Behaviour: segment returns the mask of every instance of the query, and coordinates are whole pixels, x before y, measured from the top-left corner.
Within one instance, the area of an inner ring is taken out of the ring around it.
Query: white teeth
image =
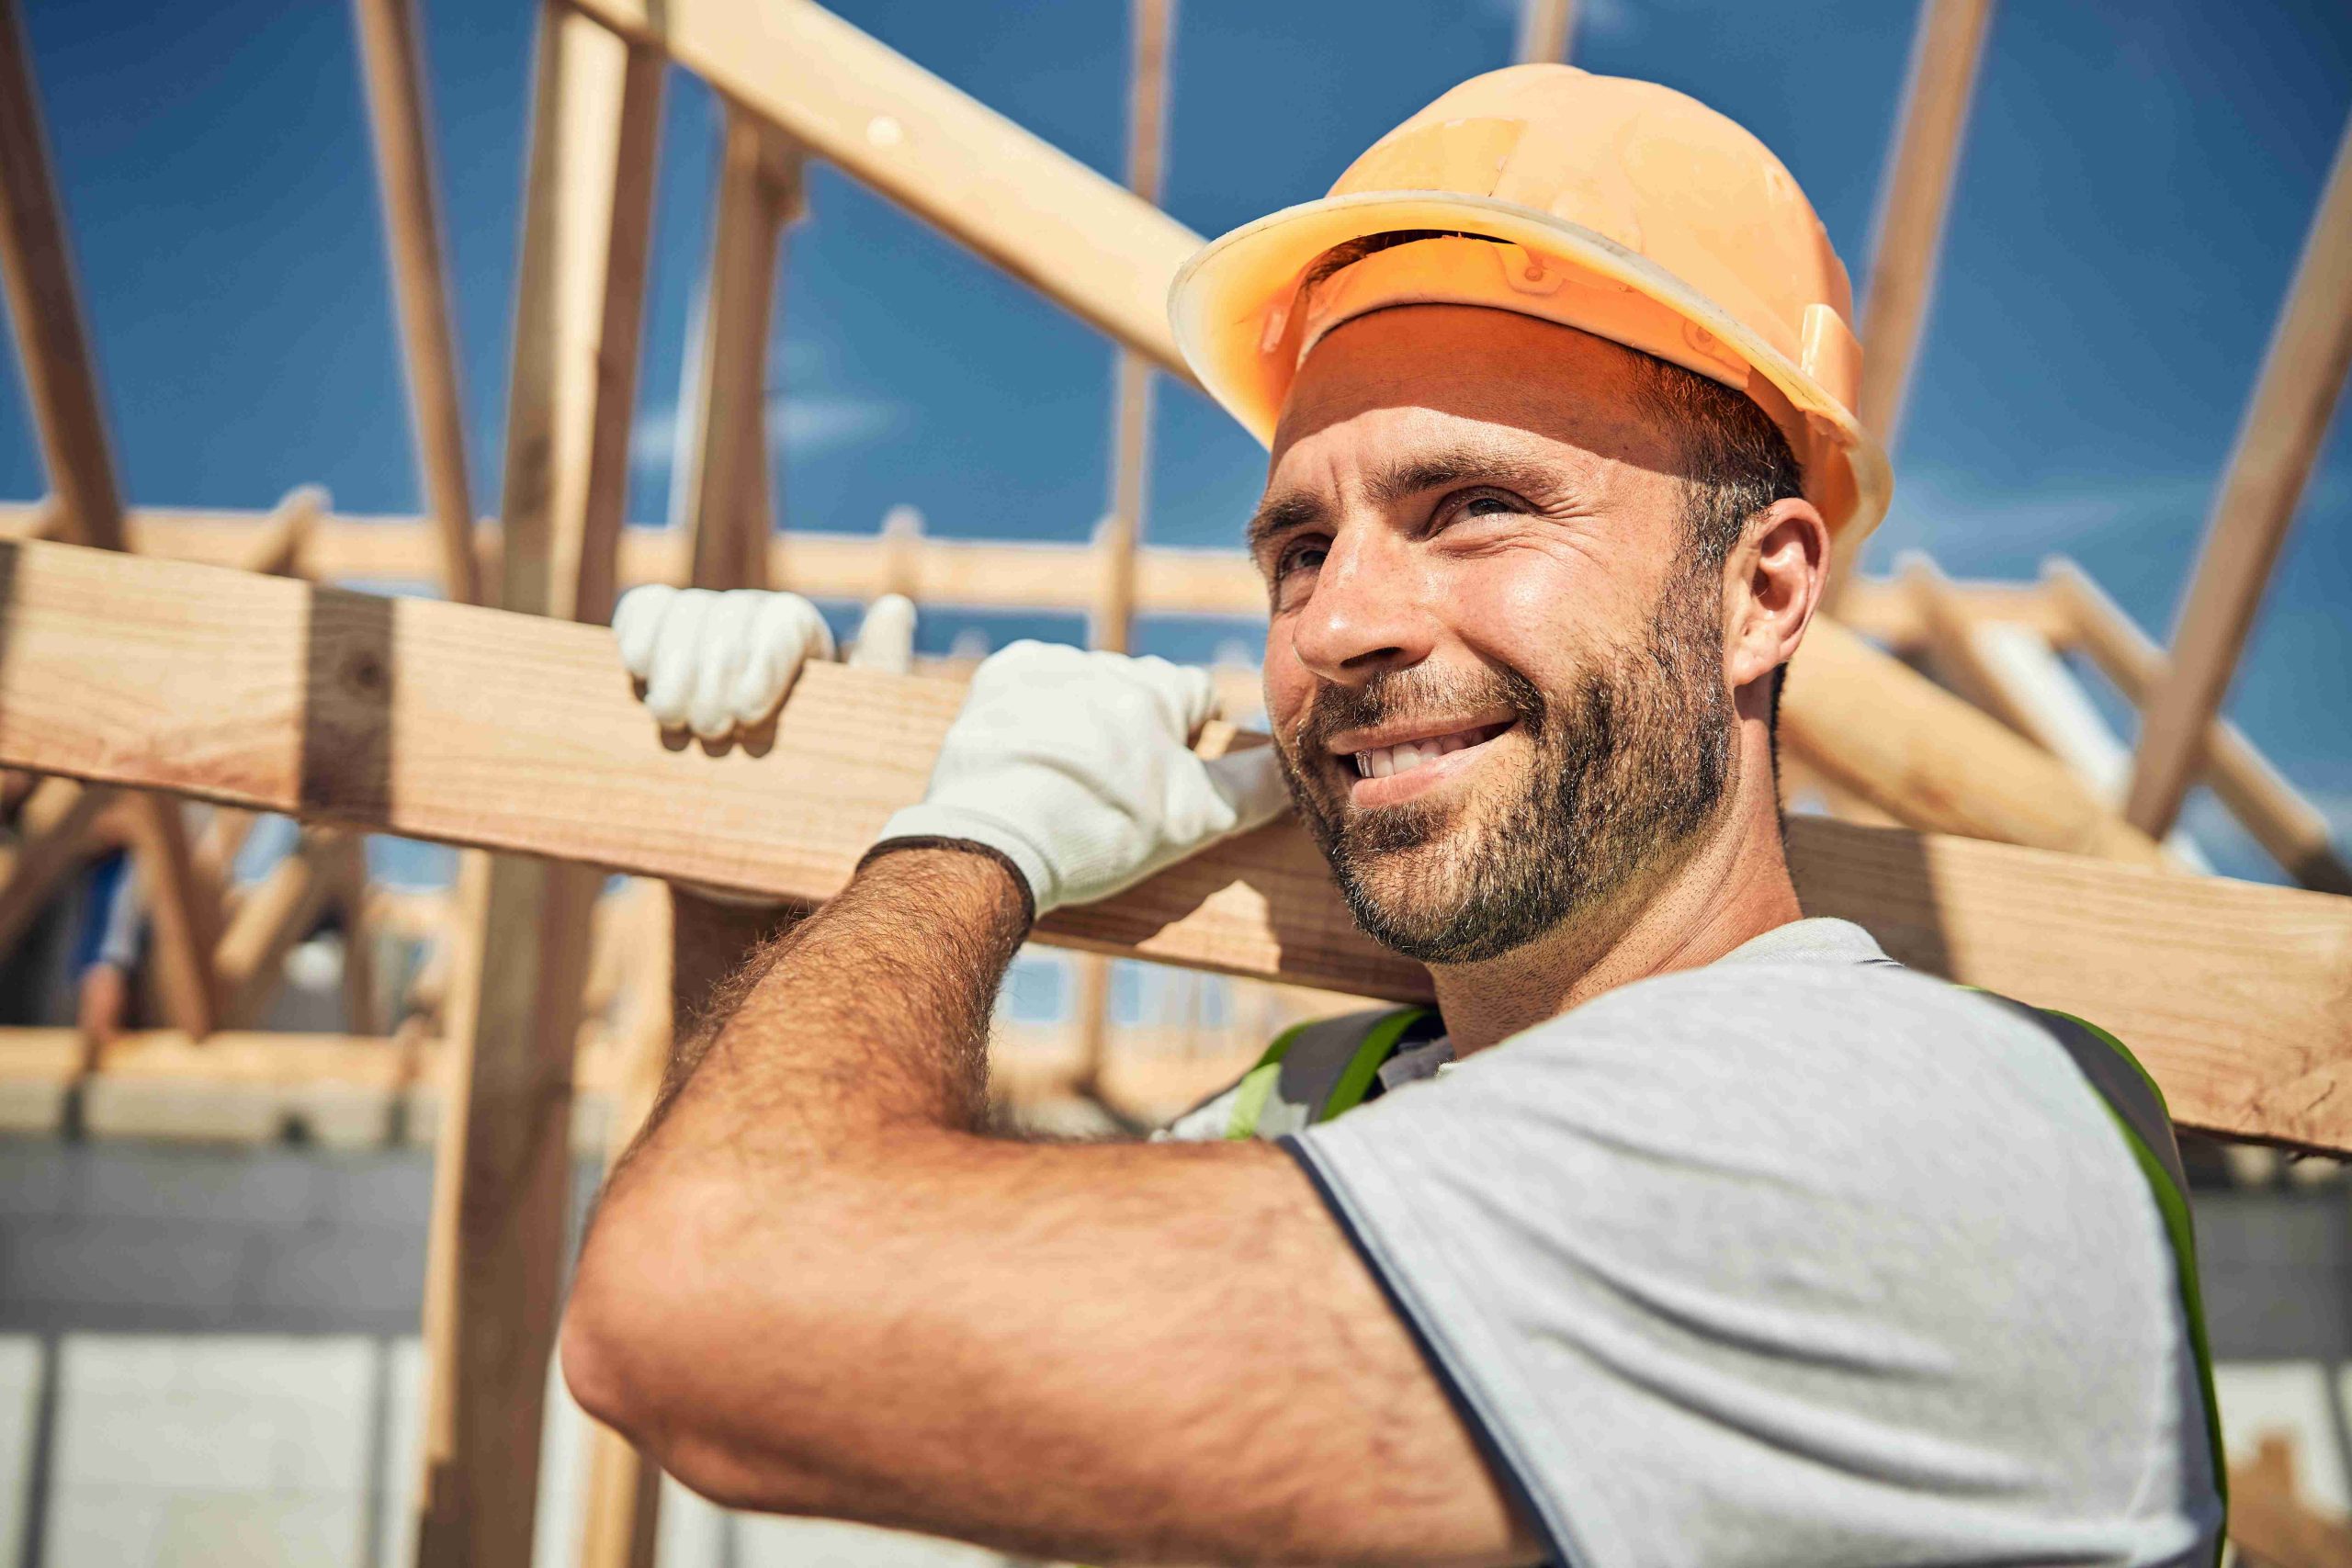
[[[1359,776],[1366,778],[1386,778],[1411,771],[1451,753],[1479,743],[1484,737],[1479,730],[1469,730],[1384,748],[1373,748],[1352,753]]]

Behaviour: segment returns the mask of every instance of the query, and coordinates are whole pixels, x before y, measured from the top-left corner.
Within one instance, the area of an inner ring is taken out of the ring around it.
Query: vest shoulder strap
[[[2030,1006],[1991,992],[1979,992],[2037,1025],[2064,1050],[2108,1110],[2139,1167],[2158,1208],[2174,1258],[2177,1285],[2199,1378],[2214,1483],[2227,1514],[2228,1477],[2201,1294],[2188,1181],[2162,1089],[2128,1048],[2112,1033],[2073,1014]]]
[[[1415,1028],[1435,1021],[1433,1009],[1376,1010],[1299,1024],[1282,1033],[1230,1093],[1230,1111],[1224,1135],[1236,1140],[1278,1136],[1334,1117],[1363,1102],[1380,1067]]]

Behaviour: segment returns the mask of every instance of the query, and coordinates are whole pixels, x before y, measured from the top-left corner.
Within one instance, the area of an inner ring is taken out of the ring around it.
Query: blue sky
[[[2030,576],[2052,552],[2078,558],[2146,627],[2165,636],[2329,158],[2352,107],[2352,10],[2336,0],[2155,0],[2126,6],[2009,0],[1996,19],[1935,304],[1898,452],[1898,498],[1869,560],[1925,547],[1956,575]],[[322,482],[345,512],[413,512],[418,503],[349,10],[339,4],[174,6],[31,0],[27,17],[127,491],[137,502],[265,507],[296,482]],[[820,168],[788,251],[772,374],[778,486],[787,526],[869,530],[892,504],[913,503],[937,534],[1082,539],[1104,506],[1111,353],[1101,338],[842,177]],[[1205,235],[1320,192],[1363,146],[1453,82],[1509,58],[1515,8],[1505,0],[1181,0],[1166,205]],[[1915,11],[1888,0],[1583,0],[1574,57],[1589,69],[1652,77],[1699,96],[1752,128],[1791,164],[1859,275]],[[494,502],[534,6],[424,0],[479,510]],[[2352,425],[2337,422],[2229,708],[2340,827],[2352,826]],[[1122,164],[1125,6],[1114,0],[1033,0],[1020,7],[906,0],[843,0],[848,18],[1106,174]],[[657,522],[667,511],[669,441],[692,292],[704,265],[718,122],[710,94],[672,73],[629,516]],[[1162,382],[1148,536],[1170,544],[1229,543],[1255,495],[1262,457],[1211,404]],[[44,487],[18,382],[0,376],[0,498],[28,498]],[[1146,647],[1199,659],[1250,626],[1148,623]],[[1077,636],[1078,622],[932,616],[922,641],[941,649],[963,627]],[[2260,875],[2260,859],[2204,805],[2191,818],[2225,870]]]

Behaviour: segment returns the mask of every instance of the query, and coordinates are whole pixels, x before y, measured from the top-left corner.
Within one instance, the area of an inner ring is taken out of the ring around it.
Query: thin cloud
[[[780,394],[770,397],[765,413],[770,446],[781,446],[789,457],[806,459],[865,446],[902,429],[912,416],[908,405],[891,400],[840,396],[791,397]],[[631,467],[641,472],[665,472],[673,465],[678,432],[678,414],[675,404],[645,411],[631,433]]]

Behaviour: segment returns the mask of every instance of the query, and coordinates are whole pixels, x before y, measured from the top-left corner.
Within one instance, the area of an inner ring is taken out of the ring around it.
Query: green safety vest
[[[2171,1244],[2177,1283],[2198,1369],[2214,1478],[2227,1518],[2227,1474],[2199,1286],[2188,1187],[2163,1092],[2126,1046],[2105,1030],[2070,1014],[2029,1006],[1980,989],[1979,993],[2032,1023],[2062,1047],[2099,1098],[2145,1179]],[[1384,1065],[1401,1050],[1435,1040],[1443,1031],[1434,1009],[1411,1007],[1368,1011],[1295,1025],[1281,1034],[1234,1088],[1208,1103],[1227,1107],[1223,1137],[1238,1140],[1282,1135],[1336,1117],[1363,1103]]]

